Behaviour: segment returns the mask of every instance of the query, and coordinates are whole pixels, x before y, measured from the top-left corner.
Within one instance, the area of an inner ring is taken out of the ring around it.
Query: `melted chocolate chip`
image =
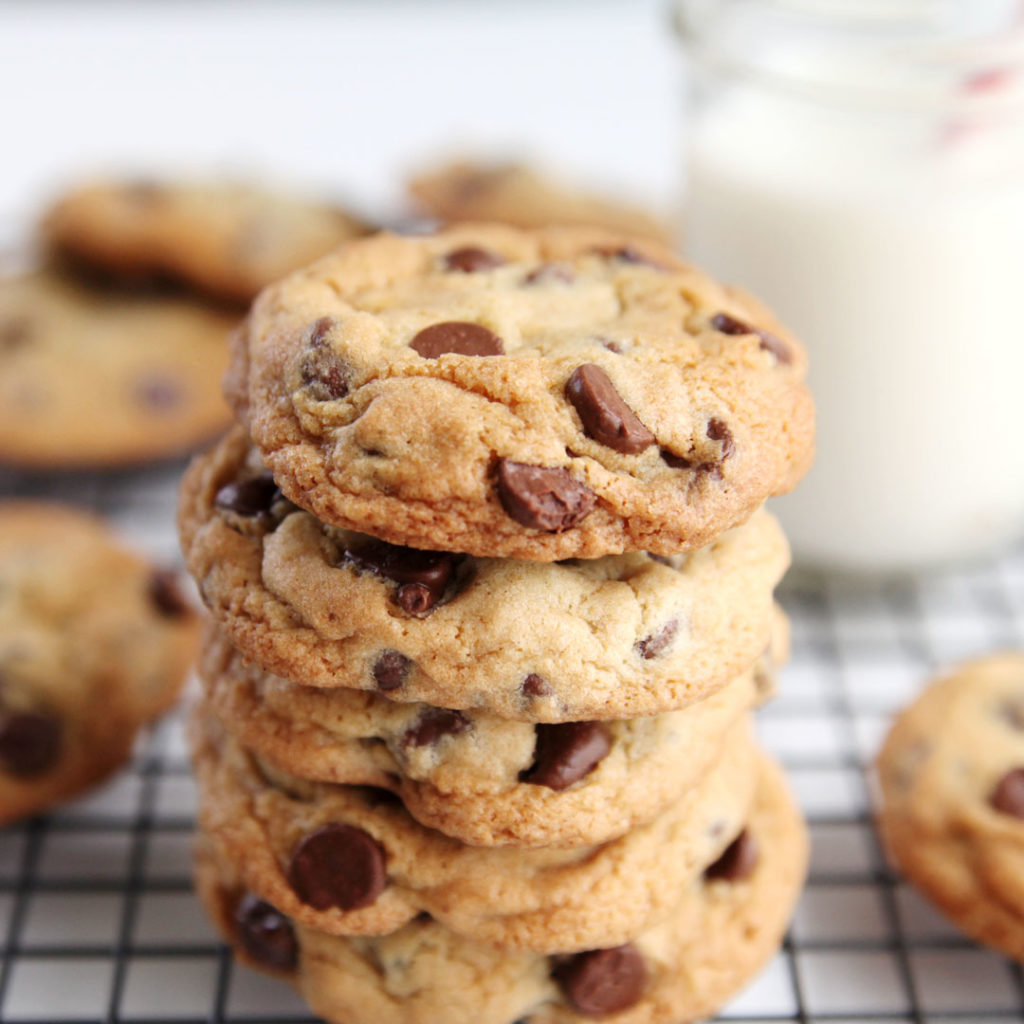
[[[189,612],[189,607],[183,596],[179,587],[176,574],[170,570],[156,570],[150,576],[148,588],[148,596],[153,605],[162,616],[173,619],[185,617]]]
[[[557,791],[564,790],[590,773],[610,751],[611,735],[607,727],[601,722],[571,722],[558,724],[540,724],[536,726],[536,744],[532,766],[520,774],[520,781],[531,784],[541,785]]]
[[[161,376],[146,376],[137,381],[134,390],[134,396],[138,404],[148,409],[159,412],[169,411],[178,408],[184,400],[184,391],[180,382]]]
[[[678,620],[672,619],[653,633],[637,642],[637,651],[644,660],[649,660],[663,653],[669,646],[677,634],[679,625]]]
[[[26,779],[37,777],[45,772],[57,762],[60,752],[62,727],[59,720],[45,713],[0,709],[0,769],[16,777]]]
[[[733,882],[744,880],[750,876],[757,865],[759,854],[757,842],[747,829],[743,829],[716,861],[705,870],[705,879]]]
[[[705,435],[710,439],[721,443],[721,451],[720,460],[723,461],[731,456],[735,450],[735,443],[732,433],[722,421],[716,418],[711,418],[708,423]]]
[[[330,823],[303,837],[293,851],[288,871],[288,882],[302,901],[319,910],[334,908],[348,911],[371,905],[385,888],[387,882],[385,849],[370,835],[361,829],[346,824]]]
[[[256,962],[277,970],[290,971],[295,968],[298,958],[298,946],[292,923],[274,907],[251,894],[247,894],[239,901],[234,914],[235,930],[241,945],[250,958]]]
[[[1024,731],[1024,701],[1017,699],[1009,699],[1000,703],[998,709],[998,714],[1004,721],[1007,725],[1016,730]]]
[[[458,735],[470,729],[472,724],[469,719],[459,711],[441,708],[428,708],[421,713],[413,726],[404,733],[401,741],[404,745],[417,747],[435,743],[442,737],[448,735]]]
[[[711,324],[713,328],[721,333],[732,336],[755,334],[760,340],[760,347],[774,355],[779,362],[788,364],[792,362],[792,353],[784,342],[772,333],[749,325],[726,313],[719,313],[712,317]]]
[[[348,394],[349,384],[348,368],[329,344],[328,336],[337,324],[332,317],[322,317],[313,323],[309,330],[307,345],[308,350],[300,367],[300,375],[303,385],[314,400],[327,401],[338,399]]]
[[[600,443],[621,453],[634,454],[642,451],[654,443],[655,438],[621,397],[605,371],[595,364],[584,364],[575,370],[566,384],[565,395],[580,416],[585,433]]]
[[[395,598],[402,609],[412,614],[421,614],[432,608],[443,595],[455,572],[458,558],[450,553],[409,548],[375,540],[345,548],[344,559],[356,565],[401,584]]]
[[[662,264],[654,260],[633,246],[628,245],[620,247],[598,247],[594,251],[605,258],[613,259],[630,264],[647,266],[662,270],[666,269]]]
[[[500,458],[497,468],[497,486],[499,498],[506,512],[521,525],[551,532],[561,532],[577,525],[593,510],[597,497],[593,491],[573,478],[565,468],[535,466]]]
[[[995,810],[1013,817],[1024,819],[1024,768],[1017,768],[1008,772],[999,780],[990,797],[990,804]]]
[[[275,501],[280,497],[280,492],[271,474],[266,471],[258,476],[226,484],[217,492],[214,504],[219,509],[231,512],[244,517],[253,517],[268,514]]]
[[[437,358],[443,354],[450,353],[472,356],[491,356],[504,354],[503,340],[483,326],[472,322],[449,321],[431,325],[418,332],[410,342],[410,347],[425,358]]]
[[[496,253],[477,247],[465,247],[454,250],[445,256],[445,269],[467,273],[474,273],[493,269],[504,264],[504,259]]]
[[[576,1011],[584,1015],[598,1017],[622,1011],[636,1004],[641,997],[647,982],[647,968],[641,955],[631,943],[614,948],[589,951],[574,955],[557,966],[553,972],[553,977],[568,1001]]]
[[[372,673],[378,689],[385,692],[391,691],[400,687],[404,682],[412,663],[410,659],[397,651],[389,650],[382,653],[373,666]]]
[[[541,676],[535,673],[530,673],[523,681],[521,685],[521,689],[524,695],[532,697],[543,697],[551,695],[553,691],[549,683]]]
[[[660,454],[661,458],[669,467],[677,469],[691,469],[693,464],[691,459],[685,457],[672,452],[664,448],[660,448]]]
[[[526,275],[524,279],[524,285],[563,284],[570,284],[574,282],[575,276],[572,267],[564,263],[543,264]]]

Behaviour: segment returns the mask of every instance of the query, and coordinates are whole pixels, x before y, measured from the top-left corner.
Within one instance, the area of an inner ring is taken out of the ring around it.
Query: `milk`
[[[926,116],[881,109],[849,110],[737,88],[720,95],[693,120],[684,244],[688,257],[720,278],[742,285],[768,303],[807,346],[811,361],[810,382],[818,408],[818,453],[815,466],[796,492],[776,504],[800,562],[858,571],[893,570],[929,566],[991,550],[1024,532],[1024,147],[1009,114]]]

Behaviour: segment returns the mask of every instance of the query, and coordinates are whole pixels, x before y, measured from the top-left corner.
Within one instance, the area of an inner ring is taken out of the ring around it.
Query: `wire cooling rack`
[[[1018,966],[967,942],[922,902],[884,863],[870,820],[870,789],[865,770],[893,711],[908,702],[931,674],[961,658],[1024,644],[1024,547],[964,570],[855,588],[819,577],[791,578],[780,595],[793,620],[793,655],[776,700],[759,716],[762,739],[784,762],[810,822],[813,845],[811,876],[783,950],[722,1016],[734,1022],[873,1022],[1024,1022],[1024,979]],[[289,1024],[314,1020],[289,988],[234,965],[203,916],[189,883],[190,837],[196,796],[187,765],[180,716],[171,715],[141,745],[133,764],[104,789],[52,815],[0,832],[0,1022],[218,1024]],[[0,473],[0,494],[56,498],[83,504],[107,515],[126,538],[168,565],[178,562],[173,526],[174,492],[181,465],[137,473],[50,478]]]

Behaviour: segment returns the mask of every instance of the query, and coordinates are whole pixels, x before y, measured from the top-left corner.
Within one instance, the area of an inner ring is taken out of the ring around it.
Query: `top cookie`
[[[669,224],[646,211],[576,189],[542,176],[525,165],[513,163],[482,164],[459,160],[418,175],[409,181],[409,190],[416,203],[429,215],[446,222],[489,221],[524,228],[534,228],[557,224],[599,227],[672,245],[673,232]]]
[[[368,226],[336,207],[237,183],[191,184],[113,182],[88,185],[72,191],[56,203],[45,218],[43,231],[52,249],[76,262],[121,278],[136,280],[151,278],[170,279],[219,299],[248,303],[265,285],[317,258],[345,240],[366,233]]]
[[[353,243],[263,292],[235,343],[227,394],[286,496],[325,521],[408,546],[546,561],[640,550],[667,553],[699,547],[748,517],[767,497],[790,490],[811,462],[814,408],[803,380],[807,363],[802,349],[759,304],[686,266],[664,248],[581,227],[528,231],[470,224],[419,238],[382,234]]]

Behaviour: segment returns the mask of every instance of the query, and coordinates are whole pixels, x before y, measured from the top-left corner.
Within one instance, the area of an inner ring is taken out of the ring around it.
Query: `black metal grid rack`
[[[760,714],[760,735],[784,763],[811,824],[813,851],[810,879],[785,946],[764,972],[722,1015],[733,1022],[846,1022],[850,1024],[1024,1021],[1024,978],[1019,967],[964,940],[886,866],[871,825],[870,782],[866,769],[892,711],[906,703],[934,671],[969,656],[1024,644],[1024,547],[998,558],[928,577],[855,587],[818,577],[792,578],[780,595],[793,620],[793,656],[775,701]],[[102,790],[50,816],[0,831],[0,1022],[162,1022],[166,1024],[289,1024],[313,1019],[289,988],[234,965],[204,919],[188,880],[194,793],[184,749],[180,716],[170,716],[142,744],[132,765]],[[56,498],[89,506],[109,517],[127,539],[168,564],[177,559],[173,525],[174,490],[181,465],[143,472],[46,478],[10,473],[0,476],[0,494]]]

